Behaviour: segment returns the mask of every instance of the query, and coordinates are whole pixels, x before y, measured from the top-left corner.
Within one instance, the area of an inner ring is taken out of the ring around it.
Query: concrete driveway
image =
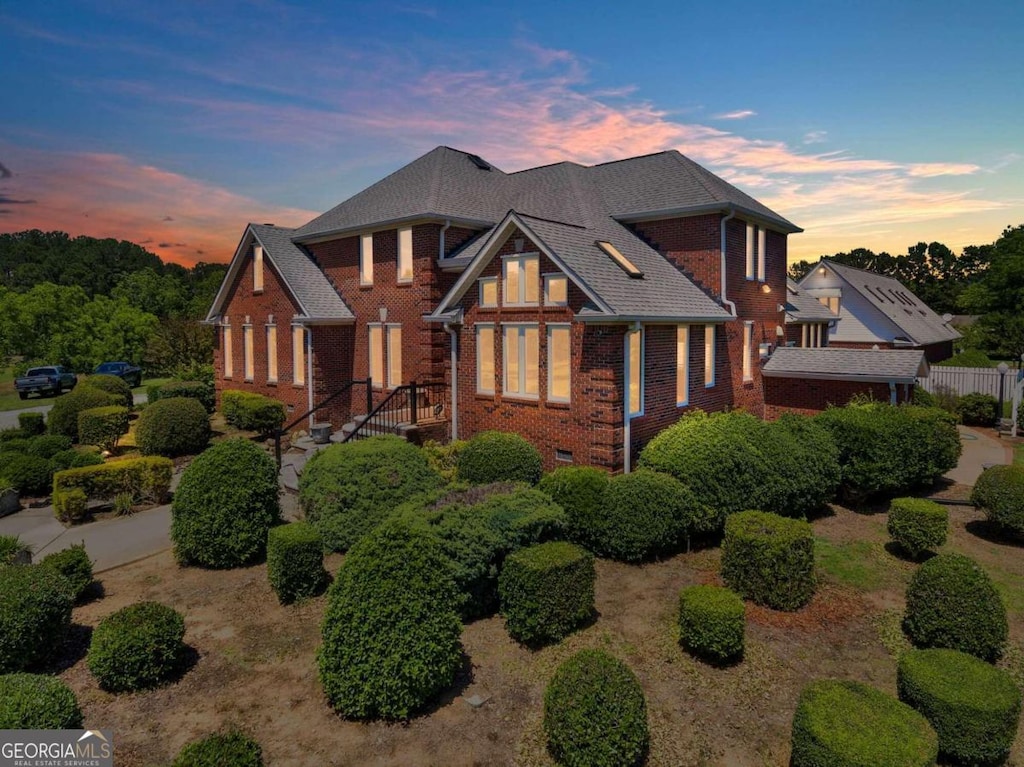
[[[21,409],[0,412],[0,429],[14,428],[19,426],[18,419],[18,414],[25,412],[35,412],[46,413],[52,408],[55,397],[43,398],[45,399],[31,398],[25,401],[29,403],[41,403]],[[137,405],[145,403],[147,400],[146,392],[134,394],[134,403]]]

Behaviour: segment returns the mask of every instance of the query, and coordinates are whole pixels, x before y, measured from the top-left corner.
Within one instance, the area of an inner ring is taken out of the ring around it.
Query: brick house
[[[785,308],[785,347],[822,348],[828,347],[830,329],[839,321],[839,316],[816,298],[803,290],[792,279],[787,279],[787,296]]]

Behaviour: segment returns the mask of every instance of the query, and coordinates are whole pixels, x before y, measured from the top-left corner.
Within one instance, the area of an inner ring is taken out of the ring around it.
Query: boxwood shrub
[[[28,436],[42,435],[45,431],[45,418],[43,413],[37,412],[22,412],[18,414],[18,421],[20,429]]]
[[[62,680],[48,675],[24,673],[0,674],[0,729],[80,729],[82,725],[82,713],[75,694]]]
[[[939,554],[921,565],[912,577],[906,593],[906,611],[902,626],[910,639],[917,647],[956,649],[992,662],[1001,656],[1008,634],[1006,607],[989,577],[976,562],[961,554]]]
[[[569,767],[633,767],[643,763],[648,749],[649,737],[645,698],[638,680],[631,670],[621,661],[601,650],[583,650],[570,657],[558,667],[545,692],[543,722],[549,751],[559,764]]]
[[[324,546],[322,538],[317,530],[308,522],[293,522],[270,528],[267,539],[267,571],[270,584],[281,602],[286,604],[321,593],[330,578],[323,565]]]
[[[813,682],[804,688],[799,698],[792,725],[792,746],[791,767],[863,767],[871,765],[890,767],[933,767],[938,755],[938,740],[936,734],[925,718],[909,706],[872,687],[857,682],[825,679]]]
[[[985,512],[989,520],[995,523],[1014,536],[1024,539],[1024,465],[1000,465],[985,469],[974,485],[971,496],[971,503]]]
[[[566,512],[566,534],[571,541],[587,547],[591,545],[591,532],[599,518],[599,512],[610,477],[607,472],[593,467],[577,466],[560,467],[552,472],[543,476],[537,488],[547,494]]]
[[[957,402],[956,411],[962,423],[969,426],[994,426],[997,418],[998,401],[995,396],[979,393],[969,393],[960,397]]]
[[[208,413],[197,399],[178,397],[166,399],[162,398],[145,409],[139,417],[135,433],[136,441],[143,455],[162,455],[168,457],[197,454],[203,451],[209,442],[211,433]]]
[[[56,453],[50,458],[51,464],[55,473],[73,468],[81,468],[103,464],[104,460],[97,449],[72,449],[62,450]]]
[[[185,745],[172,763],[172,767],[263,767],[262,749],[258,743],[241,732],[232,731],[224,733],[215,733]]]
[[[39,564],[42,567],[48,567],[63,576],[67,581],[73,601],[78,601],[83,595],[93,582],[93,564],[87,553],[83,544],[77,544],[65,549],[46,555]]]
[[[87,657],[87,665],[104,690],[118,692],[152,688],[171,679],[181,670],[186,657],[187,648],[183,641],[185,626],[183,616],[170,607],[156,602],[139,602],[123,608],[103,619],[94,631]]]
[[[540,480],[542,472],[542,461],[539,451],[529,442],[518,434],[495,431],[483,431],[471,438],[459,453],[457,459],[458,478],[474,484],[485,484],[502,481],[524,482],[533,485]]]
[[[91,499],[113,499],[120,493],[131,493],[135,499],[159,503],[164,501],[168,495],[174,467],[171,459],[160,457],[146,457],[121,459],[104,463],[56,472],[53,478],[54,495],[74,489],[80,489]]]
[[[888,516],[887,529],[894,541],[913,558],[917,558],[927,551],[935,551],[946,542],[949,522],[949,514],[945,507],[933,501],[917,498],[896,498],[891,501]]]
[[[364,535],[372,530],[394,509],[418,495],[440,488],[444,481],[431,467],[421,450],[403,439],[393,436],[380,436],[324,448],[313,455],[306,465],[299,481],[299,500],[307,518],[320,532],[328,550],[345,551]]]
[[[130,386],[121,377],[105,374],[94,374],[83,379],[82,386],[103,391],[116,397],[119,405],[132,409],[134,405],[133,395]]]
[[[807,522],[758,511],[747,511],[730,516],[726,523],[722,551],[722,577],[726,584],[736,592],[758,604],[781,610],[797,610],[809,602],[815,592],[814,555],[814,540],[812,528]]]
[[[97,446],[104,450],[112,450],[120,437],[128,431],[129,415],[129,410],[121,406],[107,406],[82,410],[78,416],[78,427],[79,443]]]
[[[272,435],[284,424],[286,413],[284,403],[255,393],[235,390],[228,390],[221,393],[221,410],[226,421],[238,429],[255,432],[261,435]]]
[[[54,491],[52,498],[55,516],[58,521],[67,524],[76,524],[85,520],[88,512],[88,498],[84,490],[76,488],[63,491]]]
[[[691,653],[714,664],[726,664],[742,657],[744,650],[745,626],[745,606],[743,600],[729,589],[710,585],[698,585],[684,588],[680,594],[679,615],[680,641],[684,648]]]
[[[47,421],[47,429],[50,434],[56,434],[65,436],[74,440],[78,439],[78,416],[81,411],[93,408],[124,404],[121,398],[104,391],[84,385],[77,387],[70,392],[56,399],[49,413]]]
[[[195,458],[183,473],[172,503],[171,537],[177,562],[215,568],[230,568],[248,564],[265,553],[268,532],[280,519],[279,491],[276,466],[272,458],[258,446],[245,439],[230,439],[214,445]]]
[[[595,573],[593,555],[571,543],[552,541],[518,550],[507,557],[499,577],[501,609],[509,635],[527,645],[536,646],[561,640],[593,614]]]
[[[900,699],[924,715],[938,734],[939,752],[956,764],[1001,764],[1006,761],[1015,738],[1021,711],[1021,692],[1010,674],[970,655],[953,650],[931,649],[906,651],[899,659],[897,681]]]
[[[53,569],[34,565],[5,567],[0,580],[0,673],[9,673],[37,666],[49,659],[62,644],[70,623],[72,607],[72,597],[66,580]]]
[[[164,399],[184,397],[198,400],[211,415],[215,409],[215,390],[212,384],[200,381],[170,381],[159,386],[156,391],[156,396],[150,396],[148,391],[147,396],[149,404],[160,399]]]
[[[72,444],[72,440],[66,436],[41,434],[32,438],[29,443],[27,449],[28,453],[42,458],[51,459],[56,455],[61,452],[71,449]]]
[[[345,717],[359,719],[371,718],[404,719],[423,708],[452,683],[461,662],[460,634],[461,625],[456,613],[457,599],[448,564],[436,539],[425,529],[393,517],[360,540],[348,553],[331,588],[322,627],[323,642],[318,655],[319,677],[330,705]]]
[[[43,496],[49,494],[51,486],[53,474],[51,463],[46,459],[32,455],[17,453],[3,453],[3,459],[0,463],[0,486],[16,488],[23,496]]]

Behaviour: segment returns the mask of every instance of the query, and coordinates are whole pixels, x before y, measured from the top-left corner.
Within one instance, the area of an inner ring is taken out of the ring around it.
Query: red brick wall
[[[718,296],[720,292],[721,267],[720,250],[720,213],[635,223],[630,226],[639,236],[683,270],[700,287],[711,295]]]
[[[772,420],[787,412],[806,414],[812,414],[825,410],[829,405],[844,406],[854,395],[865,395],[882,402],[890,402],[890,391],[888,383],[879,383],[770,377],[765,379],[765,417]],[[897,384],[897,402],[908,402],[907,387],[901,384]]]

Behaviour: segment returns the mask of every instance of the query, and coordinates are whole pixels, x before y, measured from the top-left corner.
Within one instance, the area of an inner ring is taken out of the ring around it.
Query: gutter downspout
[[[452,425],[451,437],[452,441],[458,440],[458,391],[457,352],[458,334],[454,326],[449,322],[444,322],[443,329],[450,335],[450,357],[451,379],[451,397],[452,403],[451,407]]]
[[[727,284],[726,269],[727,265],[726,256],[727,249],[726,240],[726,223],[737,215],[734,206],[728,206],[729,214],[720,221],[720,228],[721,280],[720,299],[722,303],[728,307],[733,318],[737,318],[737,312],[735,304],[727,298]]]
[[[446,231],[450,228],[451,224],[450,219],[446,219],[444,226],[441,228],[439,236],[439,253],[438,260],[441,260],[445,258],[445,253]]]

